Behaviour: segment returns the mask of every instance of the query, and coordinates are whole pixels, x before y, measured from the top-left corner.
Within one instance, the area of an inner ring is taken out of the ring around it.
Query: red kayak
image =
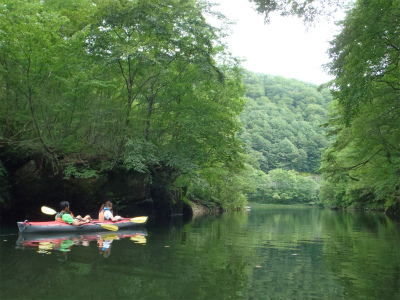
[[[110,231],[110,227],[112,231],[135,228],[136,227],[144,226],[147,222],[148,217],[137,217],[135,218],[125,218],[115,222],[108,220],[101,221],[93,220],[89,223],[78,226],[71,225],[61,221],[53,221],[35,222],[31,222],[27,220],[23,222],[17,222],[20,233],[47,233],[70,232],[74,232],[79,233],[101,231]]]

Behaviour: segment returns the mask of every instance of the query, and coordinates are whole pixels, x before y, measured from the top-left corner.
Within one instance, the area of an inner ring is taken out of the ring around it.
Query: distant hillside
[[[285,170],[294,170],[298,172],[314,173],[318,171],[320,164],[321,151],[328,146],[328,141],[325,135],[325,130],[321,125],[326,121],[327,113],[327,108],[332,99],[328,90],[317,91],[317,86],[296,80],[246,72],[244,80],[247,90],[246,94],[247,103],[240,119],[244,126],[243,131],[239,133],[239,137],[245,144],[247,152],[256,158],[262,171],[266,173],[279,167]]]

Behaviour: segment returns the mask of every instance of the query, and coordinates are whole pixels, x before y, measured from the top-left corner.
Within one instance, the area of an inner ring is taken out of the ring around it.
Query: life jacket
[[[100,221],[104,221],[105,220],[104,215],[105,210],[111,210],[107,207],[104,207],[103,210],[100,211],[99,214],[98,220]]]
[[[101,210],[99,213],[98,220],[100,221],[104,221],[104,210]]]
[[[74,219],[74,216],[72,212],[58,212],[55,217],[56,222],[57,221],[62,221],[63,223],[62,216],[65,214],[70,214]]]
[[[103,244],[103,239],[100,237],[98,240],[98,247],[101,251],[102,250]]]

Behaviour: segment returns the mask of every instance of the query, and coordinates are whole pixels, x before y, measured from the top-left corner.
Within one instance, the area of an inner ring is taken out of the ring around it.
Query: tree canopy
[[[328,105],[332,99],[328,90],[317,91],[317,86],[309,84],[296,80],[247,72],[244,79],[247,89],[246,93],[247,101],[245,108],[240,118],[244,126],[238,137],[245,142],[247,151],[256,157],[261,170],[266,173],[273,169],[280,168],[287,170],[295,170],[299,172],[316,173],[320,167],[320,157],[322,150],[328,146],[328,140],[325,136],[326,130],[320,126],[327,121]]]
[[[330,70],[336,77],[331,87],[335,101],[329,122],[331,134],[337,139],[324,154],[322,170],[328,181],[324,187],[323,201],[328,205],[345,206],[400,208],[400,182],[399,178],[400,166],[400,105],[400,70],[399,66],[400,54],[400,8],[399,1],[386,0],[381,2],[371,1],[357,1],[341,24],[343,30],[332,42],[330,53],[332,60]]]
[[[167,166],[175,169],[178,174],[201,176],[203,168],[230,173],[233,168],[236,175],[241,167],[241,144],[235,134],[240,127],[239,116],[244,104],[242,74],[238,61],[227,53],[221,39],[223,32],[207,23],[204,15],[213,13],[209,4],[193,0],[141,1],[105,0],[93,1],[38,1],[6,0],[0,11],[0,142],[3,150],[21,149],[46,158],[56,169],[70,163],[76,165],[68,170],[68,177],[83,174],[76,163],[80,162],[93,171],[84,173],[91,177],[94,173],[119,168],[148,172],[156,166]]]
[[[306,1],[298,0],[250,0],[249,1],[255,4],[255,8],[257,12],[264,15],[266,22],[269,22],[271,14],[275,12],[279,13],[283,16],[293,15],[303,19],[305,23],[310,23],[321,17],[329,17],[346,3],[348,1],[342,0],[308,0]]]
[[[249,192],[249,201],[265,203],[308,203],[317,200],[317,192],[319,188],[319,173],[321,152],[328,147],[329,139],[325,135],[327,130],[320,126],[327,121],[328,107],[332,100],[329,90],[318,91],[317,86],[296,80],[273,76],[246,72],[244,80],[246,87],[246,103],[245,108],[240,117],[244,127],[237,136],[244,142],[246,151],[252,159],[248,161],[251,170],[247,180],[251,188]]]

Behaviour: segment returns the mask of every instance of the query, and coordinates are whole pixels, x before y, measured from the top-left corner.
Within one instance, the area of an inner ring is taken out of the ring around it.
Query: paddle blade
[[[132,221],[130,222],[139,223],[143,223],[147,222],[148,217],[146,216],[140,216],[142,217],[137,217],[129,219]]]
[[[102,228],[103,227],[105,229],[112,231],[118,231],[119,227],[118,229],[118,226],[109,224],[100,224]]]
[[[42,205],[41,210],[44,214],[52,215],[55,215],[57,213],[54,209],[44,206],[43,207]]]
[[[106,234],[100,237],[103,239],[106,240],[112,240],[119,239],[119,236],[118,235],[114,233],[115,234],[109,233],[111,234]]]
[[[139,244],[146,244],[146,237],[144,236],[135,236],[133,237],[132,237],[129,239]]]

